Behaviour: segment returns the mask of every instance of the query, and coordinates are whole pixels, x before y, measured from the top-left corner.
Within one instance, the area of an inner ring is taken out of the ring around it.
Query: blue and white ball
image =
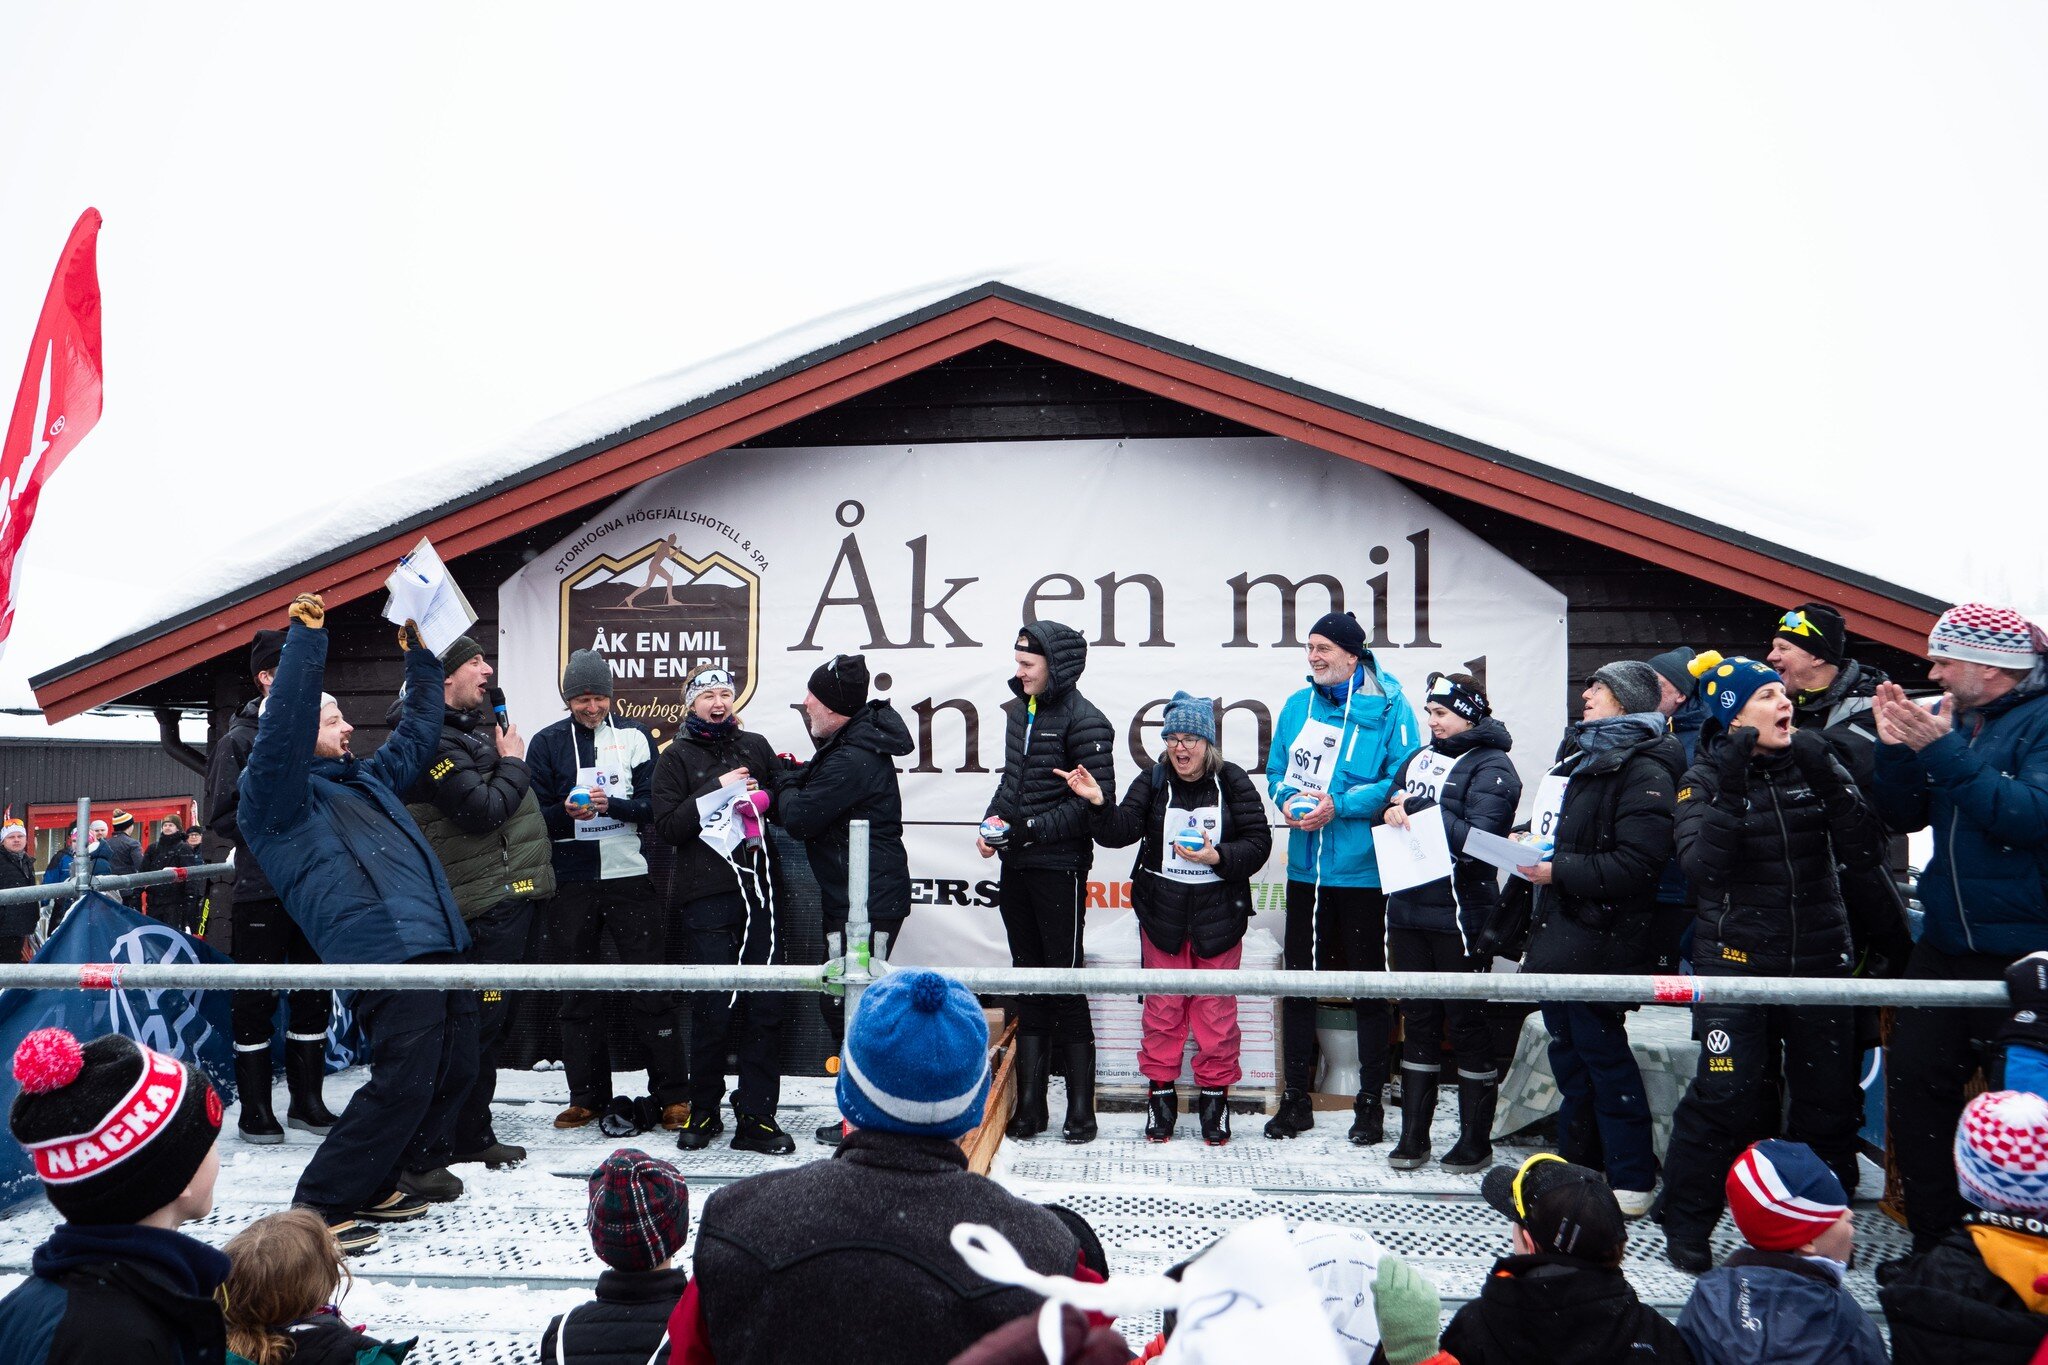
[[[999,847],[1007,839],[1008,823],[999,816],[992,816],[982,822],[979,828],[980,838],[991,847]]]
[[[1175,844],[1181,851],[1191,854],[1201,853],[1205,845],[1205,837],[1200,829],[1191,826],[1183,828],[1175,837]]]
[[[1320,798],[1312,794],[1300,792],[1289,798],[1284,807],[1285,812],[1291,819],[1300,820],[1315,812],[1320,805]]]

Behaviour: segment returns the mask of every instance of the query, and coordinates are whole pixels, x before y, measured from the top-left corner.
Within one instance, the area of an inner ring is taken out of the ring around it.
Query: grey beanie
[[[1213,703],[1207,697],[1197,697],[1185,691],[1177,691],[1168,703],[1164,713],[1161,729],[1162,736],[1170,734],[1184,734],[1201,738],[1214,745],[1217,741]]]
[[[1682,698],[1691,699],[1696,689],[1698,680],[1691,672],[1688,666],[1696,652],[1688,646],[1679,646],[1653,656],[1648,662],[1648,666],[1662,678],[1670,683]]]
[[[583,649],[571,653],[561,678],[561,695],[565,701],[581,695],[594,694],[610,697],[614,694],[613,674],[605,658],[595,650]]]
[[[1606,664],[1591,675],[1591,680],[1607,686],[1625,712],[1632,714],[1658,711],[1662,693],[1658,685],[1658,673],[1648,662],[1623,660]]]

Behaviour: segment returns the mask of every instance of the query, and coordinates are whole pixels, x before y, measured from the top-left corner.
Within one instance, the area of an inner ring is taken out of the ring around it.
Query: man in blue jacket
[[[1934,849],[1917,887],[1925,922],[1904,974],[1911,979],[1999,979],[2013,958],[2048,947],[2048,672],[2040,660],[2048,641],[2020,612],[1967,603],[1945,611],[1929,635],[1930,678],[1945,694],[1932,711],[1914,704],[1895,683],[1878,687],[1873,707],[1879,742],[1872,804],[1895,833],[1933,826]],[[1956,1188],[1951,1142],[1965,1102],[1964,1086],[1981,1063],[1997,1069],[1990,1043],[2005,1023],[2001,1010],[1901,1009],[1895,1019],[1887,1066],[1888,1135],[1901,1173],[1907,1216],[1916,1251],[1929,1250],[1967,1211]]]
[[[1385,808],[1404,764],[1419,744],[1419,725],[1396,680],[1377,666],[1355,615],[1331,612],[1316,622],[1307,639],[1310,686],[1291,696],[1274,727],[1267,768],[1268,790],[1290,829],[1283,964],[1290,970],[1385,970],[1385,906],[1372,840],[1373,819]],[[1268,1138],[1291,1138],[1314,1126],[1309,1091],[1314,1073],[1315,1001],[1289,998],[1282,1005],[1284,1093],[1276,1115],[1265,1127]],[[1373,1145],[1385,1139],[1381,1094],[1389,1075],[1392,1004],[1386,1000],[1354,1001],[1361,1082],[1349,1136],[1355,1145]]]
[[[329,645],[321,599],[302,593],[290,608],[291,625],[240,784],[239,828],[287,908],[325,963],[451,962],[471,942],[439,862],[398,795],[415,781],[435,752],[443,719],[443,669],[410,624],[399,633],[406,661],[405,704],[400,722],[376,753],[359,760],[348,749],[352,728],[320,686]],[[300,1178],[293,1202],[320,1210],[347,1251],[374,1247],[378,1234],[361,1223],[403,1221],[423,1215],[428,1205],[398,1188],[408,1172],[429,1169],[428,1155],[476,1074],[476,1005],[473,991],[355,991],[351,1006],[370,1046],[370,1080],[357,1091]]]

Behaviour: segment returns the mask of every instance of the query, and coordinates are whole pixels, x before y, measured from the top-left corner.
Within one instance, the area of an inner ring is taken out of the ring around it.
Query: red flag
[[[11,634],[17,586],[17,557],[29,531],[44,482],[101,416],[103,380],[100,289],[96,269],[96,241],[102,216],[90,207],[78,219],[65,246],[40,315],[21,385],[0,451],[0,651]]]

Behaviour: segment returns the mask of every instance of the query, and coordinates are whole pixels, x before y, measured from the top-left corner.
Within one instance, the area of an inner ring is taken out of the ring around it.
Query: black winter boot
[[[1095,1046],[1092,1042],[1068,1044],[1065,1049],[1067,1105],[1067,1112],[1063,1127],[1063,1139],[1072,1145],[1092,1142],[1097,1137],[1098,1129],[1095,1111]]]
[[[1458,1141],[1440,1160],[1445,1172],[1464,1174],[1484,1170],[1492,1164],[1493,1151],[1490,1138],[1497,1102],[1497,1075],[1473,1078],[1460,1071],[1458,1081],[1458,1103],[1460,1134]]]
[[[1013,1139],[1031,1139],[1044,1132],[1049,1123],[1047,1103],[1047,1039],[1042,1035],[1019,1034],[1014,1043],[1013,1073],[1016,1083],[1016,1106],[1005,1135]]]
[[[1375,1145],[1385,1139],[1384,1111],[1379,1092],[1376,1087],[1359,1095],[1354,1102],[1354,1121],[1348,1132],[1349,1141],[1356,1146]]]
[[[1199,1092],[1198,1109],[1204,1143],[1209,1146],[1220,1146],[1228,1143],[1231,1135],[1227,1087],[1203,1087]]]
[[[240,1107],[238,1124],[241,1139],[254,1144],[273,1145],[284,1142],[284,1131],[274,1116],[272,1094],[273,1077],[270,1051],[267,1046],[260,1050],[236,1050],[236,1076]]]
[[[1171,1139],[1176,1125],[1178,1109],[1176,1085],[1172,1082],[1150,1085],[1148,1093],[1145,1137],[1149,1142],[1164,1143]]]
[[[1400,1138],[1388,1156],[1388,1165],[1395,1170],[1414,1170],[1426,1165],[1431,1155],[1431,1125],[1434,1117],[1439,1083],[1439,1073],[1404,1067],[1403,1089],[1404,1101],[1401,1111]]]
[[[293,1128],[324,1136],[339,1118],[325,1107],[322,1089],[325,1074],[326,1046],[324,1037],[317,1040],[288,1040],[286,1044],[285,1068],[289,1094],[287,1122]]]
[[[1283,1094],[1275,1114],[1264,1127],[1265,1136],[1270,1139],[1291,1139],[1312,1128],[1314,1123],[1312,1106],[1308,1093],[1302,1090],[1287,1089]]]

